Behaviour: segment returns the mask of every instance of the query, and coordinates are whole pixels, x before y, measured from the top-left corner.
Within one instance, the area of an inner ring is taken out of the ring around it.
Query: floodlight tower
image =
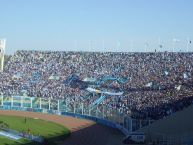
[[[4,59],[5,49],[6,39],[0,39],[0,54],[1,66],[0,71],[3,72],[4,64]]]

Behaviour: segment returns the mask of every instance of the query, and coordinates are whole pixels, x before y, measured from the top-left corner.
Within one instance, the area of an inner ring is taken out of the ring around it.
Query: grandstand
[[[1,93],[0,103],[3,109],[28,108],[25,110],[32,108],[36,111],[43,112],[49,112],[51,110],[55,113],[90,119],[109,126],[120,129],[126,134],[130,132],[135,131],[145,126],[149,126],[151,123],[164,118],[184,109],[192,105],[193,99],[192,95],[193,71],[193,53],[171,52],[140,53],[98,52],[73,52],[51,51],[26,51],[22,50],[17,52],[9,59],[4,68],[4,72],[1,72],[0,79],[0,95]]]

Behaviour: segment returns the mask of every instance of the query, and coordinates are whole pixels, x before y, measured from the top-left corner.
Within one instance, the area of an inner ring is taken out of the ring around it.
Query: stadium
[[[69,0],[0,0],[0,109],[0,145],[139,145],[193,145],[193,52],[192,41],[193,37],[192,0],[177,0],[173,1],[163,0]]]
[[[11,56],[4,56],[5,44],[5,40],[1,39],[1,47],[0,100],[0,139],[2,144],[15,144],[19,145],[24,144],[52,144],[75,145],[111,145],[134,144],[183,145],[193,145],[193,130],[192,126],[193,100],[192,94],[193,86],[192,71],[193,67],[193,53],[189,52],[145,52],[141,53],[133,52],[85,52],[63,51],[52,51],[18,50]]]

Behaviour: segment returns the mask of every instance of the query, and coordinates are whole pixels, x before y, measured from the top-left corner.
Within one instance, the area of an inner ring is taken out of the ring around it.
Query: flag
[[[85,82],[96,82],[96,79],[94,78],[89,78],[87,77],[82,80]]]
[[[148,83],[144,86],[148,87],[151,87],[153,83],[151,81],[150,83]]]
[[[181,85],[177,85],[179,86],[175,86],[175,88],[178,92],[181,88]]]
[[[189,76],[185,73],[183,73],[184,80],[185,79],[189,78],[187,77]]]
[[[21,73],[17,73],[13,75],[12,78],[14,79],[18,79],[22,77],[22,74]]]
[[[59,76],[55,76],[51,75],[49,78],[49,80],[59,80],[61,78]]]
[[[170,72],[164,71],[165,75],[167,76],[169,73]]]

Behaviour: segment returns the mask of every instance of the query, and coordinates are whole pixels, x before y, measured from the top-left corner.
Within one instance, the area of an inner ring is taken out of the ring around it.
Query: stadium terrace
[[[106,52],[102,53],[96,52],[70,52],[48,51],[24,51],[22,50],[15,53],[6,64],[3,72],[1,72],[0,79],[0,91],[2,96],[24,95],[32,97],[39,97],[55,99],[67,99],[71,102],[81,102],[89,105],[93,103],[96,99],[100,98],[101,92],[90,92],[82,87],[81,86],[86,84],[91,86],[95,89],[108,91],[117,90],[121,91],[124,93],[116,96],[109,94],[98,104],[98,107],[105,105],[113,109],[117,109],[120,113],[132,116],[134,118],[146,118],[159,119],[171,114],[191,104],[193,100],[192,93],[193,57],[193,53],[177,53],[168,52],[146,53],[120,53]],[[84,83],[71,82],[71,85],[67,85],[65,82],[70,76],[76,76],[78,81]],[[111,79],[114,78],[123,78],[125,82],[121,82],[117,79]]]

